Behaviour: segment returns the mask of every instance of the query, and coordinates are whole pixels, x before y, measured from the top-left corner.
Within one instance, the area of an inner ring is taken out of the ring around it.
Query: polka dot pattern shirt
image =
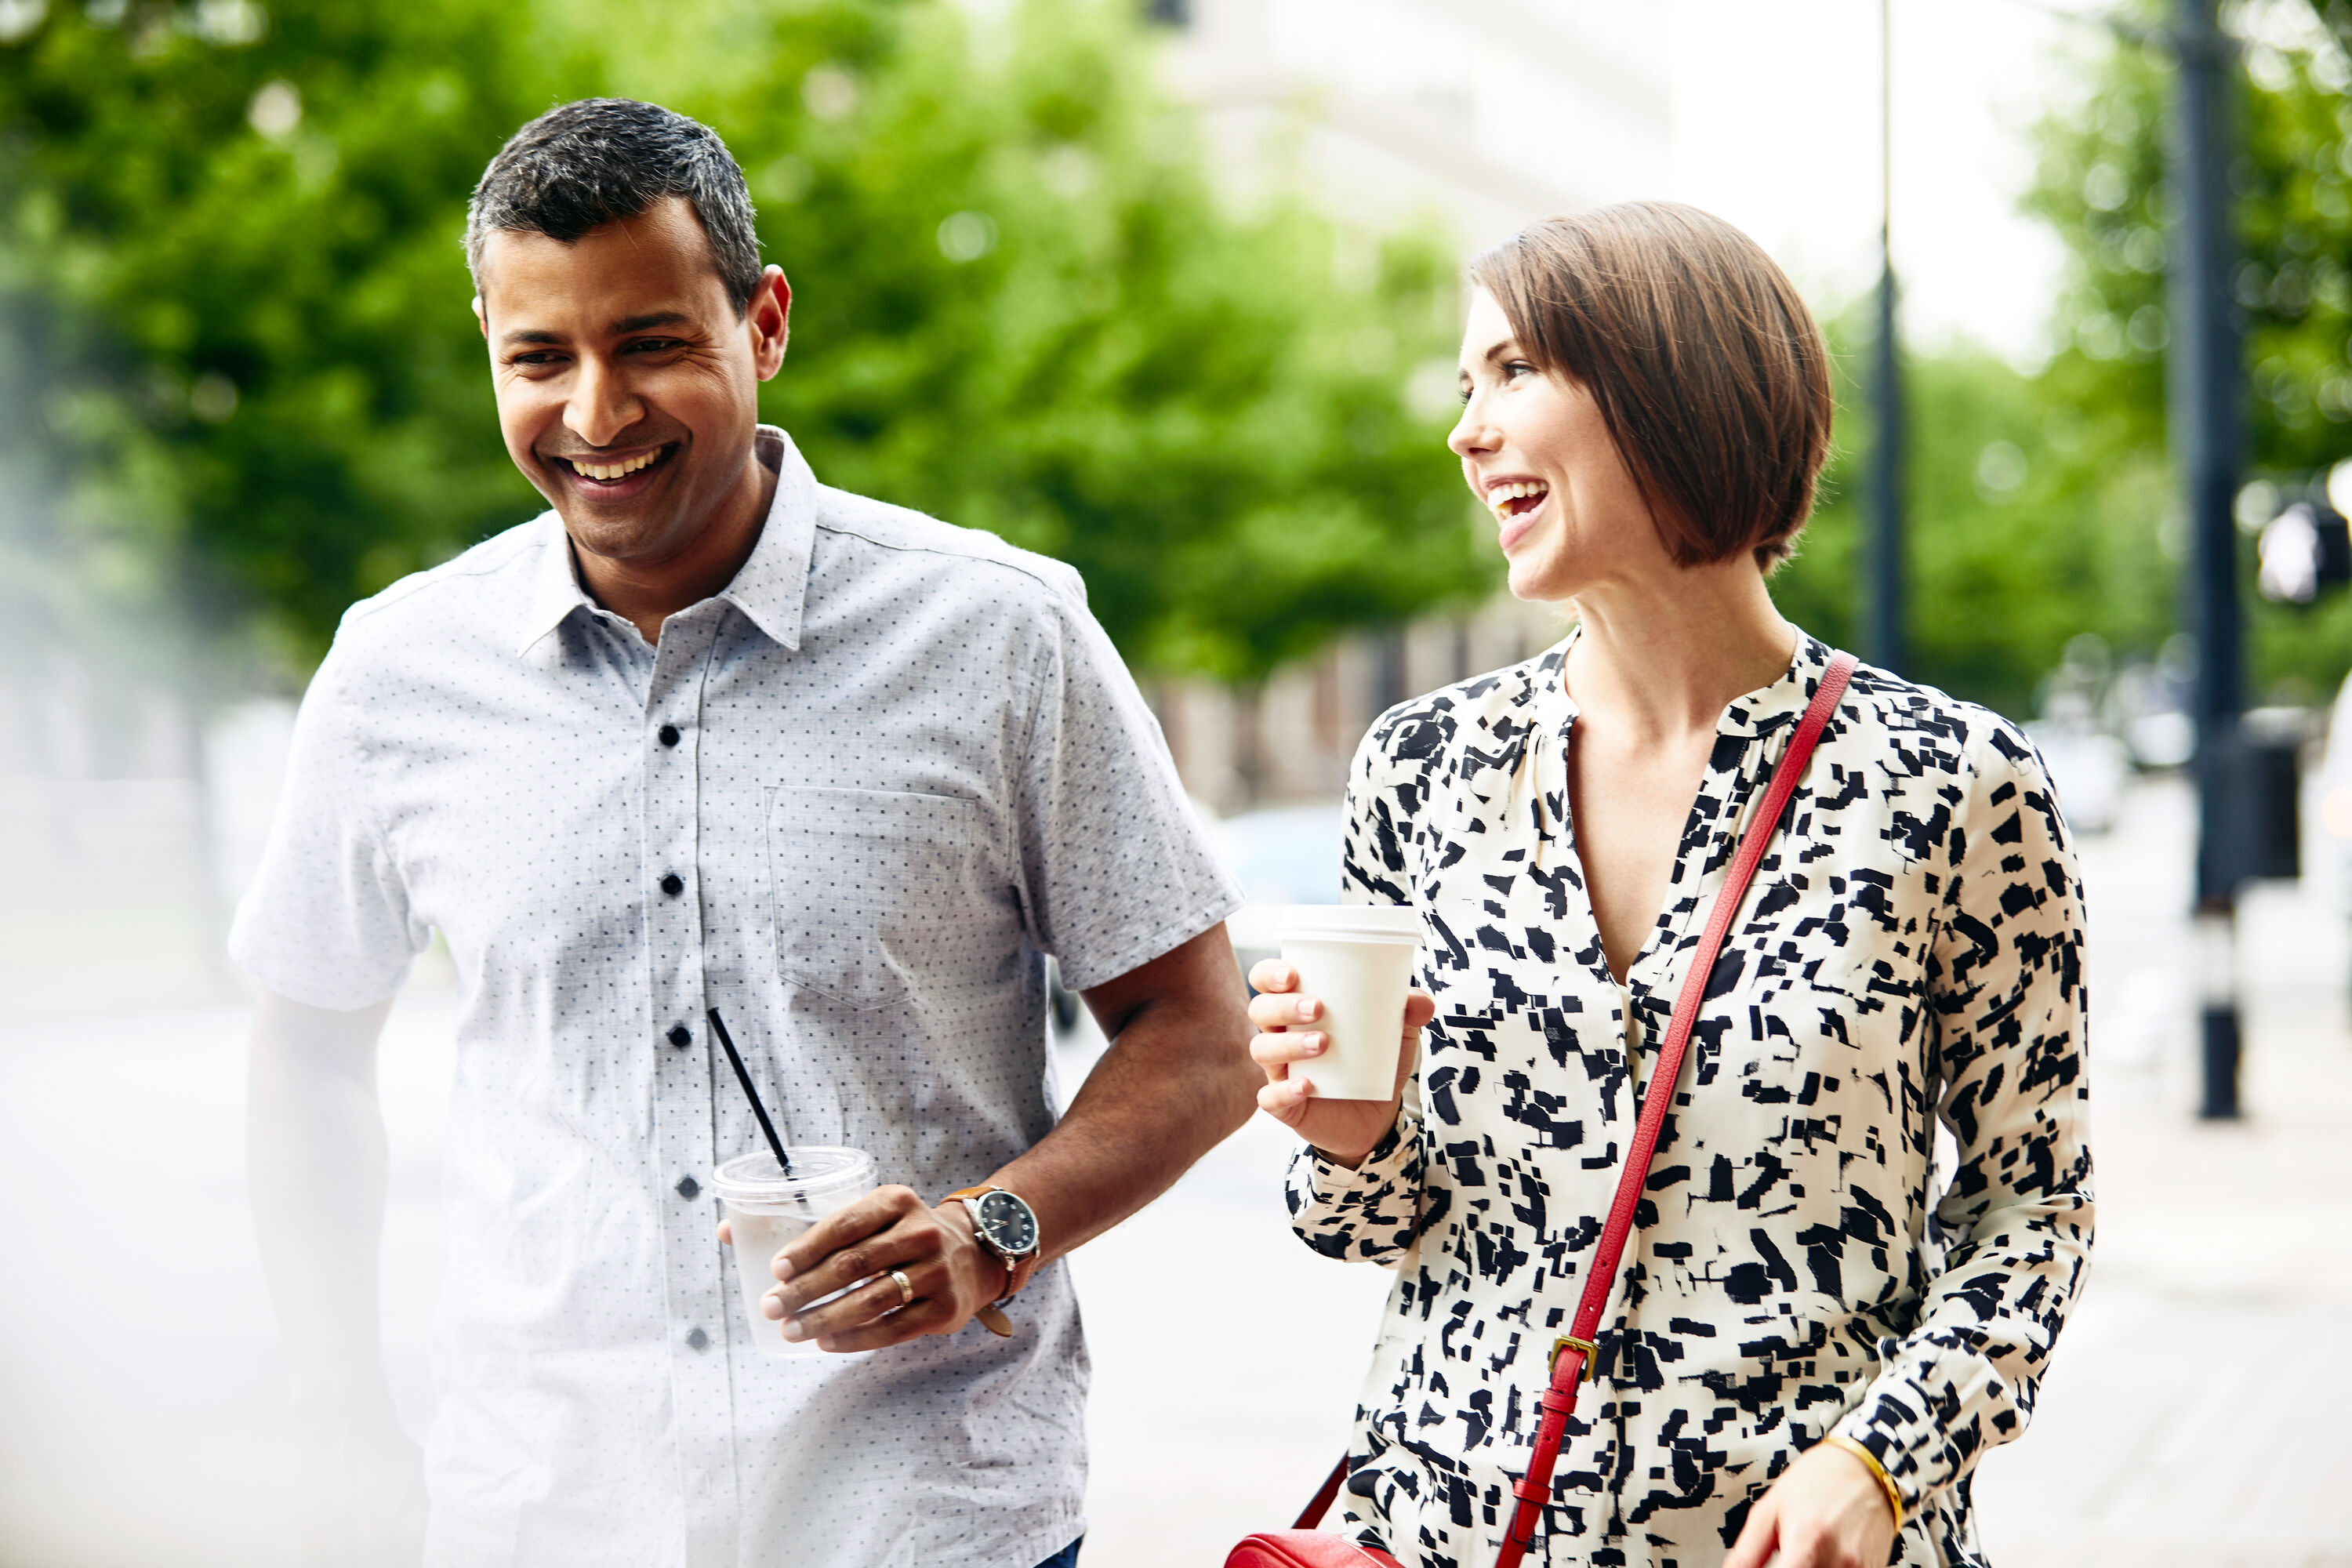
[[[1051,1128],[1045,954],[1081,990],[1119,975],[1216,924],[1238,900],[1202,839],[1155,724],[1065,567],[978,533],[820,486],[782,432],[762,427],[759,451],[780,479],[761,541],[727,590],[669,618],[656,647],[581,592],[560,520],[547,514],[352,608],[304,700],[280,820],[231,938],[235,957],[271,989],[314,1006],[355,1009],[390,994],[436,930],[446,936],[462,986],[446,1189],[451,1256],[436,1348],[442,1405],[428,1445],[431,1563],[832,1568],[1035,1564],[1083,1532],[1085,1348],[1066,1271],[1045,1268],[1014,1305],[1015,1338],[970,1329],[862,1356],[776,1361],[752,1345],[707,1184],[717,1162],[761,1146],[756,1124],[704,1019],[719,1007],[789,1142],[867,1149],[880,1178],[934,1197],[992,1174]]]

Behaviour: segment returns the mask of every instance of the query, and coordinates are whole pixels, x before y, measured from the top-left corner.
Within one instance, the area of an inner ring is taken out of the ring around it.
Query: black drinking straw
[[[761,1101],[747,1068],[716,1009],[711,1007],[707,1014],[715,1034],[725,1051],[763,1133],[784,1175],[789,1178],[793,1173],[785,1147]]]

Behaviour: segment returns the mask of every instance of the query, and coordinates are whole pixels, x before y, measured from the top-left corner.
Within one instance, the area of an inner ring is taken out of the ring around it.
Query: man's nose
[[[587,357],[580,363],[563,416],[566,427],[587,445],[601,447],[609,445],[643,416],[643,405],[628,387],[626,379],[596,357]]]

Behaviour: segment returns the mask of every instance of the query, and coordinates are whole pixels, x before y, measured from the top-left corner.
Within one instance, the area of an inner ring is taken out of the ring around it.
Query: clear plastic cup
[[[711,1188],[722,1204],[730,1226],[748,1327],[752,1342],[765,1356],[796,1358],[824,1355],[814,1340],[794,1342],[783,1340],[781,1322],[765,1318],[761,1310],[761,1298],[777,1283],[771,1270],[775,1255],[822,1219],[874,1189],[876,1163],[866,1151],[837,1147],[788,1148],[793,1174],[786,1176],[771,1152],[748,1154],[725,1162],[713,1173]]]
[[[1327,1051],[1316,1059],[1291,1064],[1290,1074],[1313,1083],[1316,1095],[1323,1099],[1387,1100],[1394,1095],[1402,1032],[1402,1020],[1423,928],[1418,911],[1402,905],[1290,906],[1276,921],[1283,959],[1298,973],[1300,993],[1321,1001],[1325,1014],[1311,1026],[1326,1035]]]

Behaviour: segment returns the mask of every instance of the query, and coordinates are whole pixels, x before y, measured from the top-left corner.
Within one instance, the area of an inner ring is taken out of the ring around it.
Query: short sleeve
[[[357,731],[362,710],[348,679],[350,656],[338,642],[309,688],[297,718],[285,785],[257,874],[239,904],[227,943],[232,960],[268,988],[299,1003],[350,1011],[371,1005],[395,992],[431,934],[416,919],[373,808],[364,748]]]
[[[1184,793],[1157,722],[1101,628],[1083,607],[1056,595],[1051,603],[1048,636],[1039,654],[1016,804],[1019,861],[1033,939],[1060,962],[1065,984],[1082,991],[1124,974],[1210,929],[1240,906],[1238,889],[1218,862]]]

